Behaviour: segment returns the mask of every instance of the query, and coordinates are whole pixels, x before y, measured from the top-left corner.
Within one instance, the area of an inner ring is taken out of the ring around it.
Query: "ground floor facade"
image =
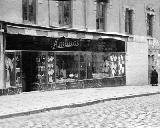
[[[148,48],[149,44],[146,37],[142,37],[134,36],[130,37],[125,35],[115,34],[111,34],[92,32],[73,30],[60,29],[44,28],[36,26],[32,26],[9,24],[5,24],[5,29],[0,32],[0,42],[1,46],[0,63],[1,68],[0,69],[1,74],[0,82],[2,83],[0,87],[0,95],[17,94],[17,93],[33,91],[46,90],[72,89],[106,87],[110,86],[111,87],[129,85],[144,85],[149,83],[149,55]]]
[[[2,61],[1,61],[3,69],[2,73],[3,79],[1,79],[4,84],[1,88],[1,95],[10,94],[33,91],[44,90],[71,89],[114,86],[121,86],[126,85],[125,64],[125,49],[127,37],[118,35],[108,35],[100,33],[92,33],[73,31],[73,32],[62,30],[45,30],[41,28],[32,28],[27,26],[23,27],[12,25],[7,25],[6,28],[5,33],[2,32],[2,36],[3,52],[1,52]]]

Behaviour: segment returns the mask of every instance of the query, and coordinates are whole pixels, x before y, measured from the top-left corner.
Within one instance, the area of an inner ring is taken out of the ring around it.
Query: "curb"
[[[30,111],[17,113],[5,115],[0,116],[0,120],[1,119],[16,117],[23,116],[33,114],[35,114],[48,111],[54,110],[58,110],[62,109],[69,108],[81,107],[95,104],[102,102],[115,100],[119,100],[123,99],[132,98],[146,96],[155,95],[160,94],[160,92],[154,92],[156,93],[152,93],[138,94],[125,96],[119,97],[109,98],[105,99],[101,99],[97,100],[84,103],[76,104],[77,103],[68,105],[53,107],[45,108],[37,110]]]

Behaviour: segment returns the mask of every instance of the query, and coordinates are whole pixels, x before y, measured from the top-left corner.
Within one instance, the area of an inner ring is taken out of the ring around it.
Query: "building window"
[[[125,32],[128,34],[133,34],[133,10],[127,8],[125,14]]]
[[[22,1],[23,3],[23,7],[22,5],[23,9],[23,21],[29,23],[36,23],[36,0],[24,0]]]
[[[72,22],[71,11],[71,1],[70,0],[68,1],[59,1],[59,22],[60,26],[64,26],[71,27]]]
[[[153,36],[153,19],[154,15],[147,14],[147,36]]]
[[[97,30],[104,31],[105,25],[105,2],[104,2],[100,0],[97,1],[97,6],[96,19],[96,26]]]

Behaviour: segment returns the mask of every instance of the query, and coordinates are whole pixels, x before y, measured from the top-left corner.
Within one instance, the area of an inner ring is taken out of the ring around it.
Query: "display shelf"
[[[37,67],[37,77],[38,83],[42,84],[46,83],[46,77],[47,79],[46,72],[46,55],[44,54],[39,54],[36,59]]]

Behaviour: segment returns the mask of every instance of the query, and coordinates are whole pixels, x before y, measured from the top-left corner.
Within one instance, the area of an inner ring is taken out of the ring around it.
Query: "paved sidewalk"
[[[160,86],[155,86],[145,85],[143,86],[122,86],[116,87],[96,88],[79,89],[65,90],[60,90],[40,92],[41,91],[30,92],[14,95],[4,96],[0,96],[0,119],[15,116],[20,116],[22,115],[36,113],[44,111],[60,109],[70,107],[77,107],[92,104],[109,100],[115,100],[125,98],[129,98],[134,97],[151,95],[156,94],[160,94]]]

